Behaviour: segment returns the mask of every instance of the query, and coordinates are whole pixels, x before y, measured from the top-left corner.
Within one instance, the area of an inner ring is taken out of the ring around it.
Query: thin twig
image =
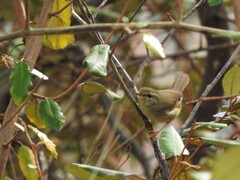
[[[212,82],[207,87],[203,93],[202,93],[201,97],[206,97],[212,89],[217,83],[226,71],[233,61],[237,56],[240,50],[240,46],[239,44],[231,56],[226,63],[219,72]],[[195,106],[189,116],[185,123],[182,126],[179,130],[180,135],[181,134],[185,128],[189,127],[190,125],[193,121],[197,111],[202,103],[202,101],[199,101]]]
[[[30,15],[30,11],[29,0],[25,0],[25,12],[26,16],[24,29],[29,29],[29,25]]]
[[[94,18],[96,18],[98,14],[98,13],[102,7],[104,7],[108,0],[103,0],[102,2],[97,8],[96,12],[94,14]]]
[[[61,12],[70,6],[74,1],[75,0],[72,0],[69,2],[63,7],[59,10],[55,12],[51,13],[50,12],[50,17],[53,16],[54,16],[61,13]]]
[[[121,144],[110,153],[113,154],[119,150],[121,148],[134,139],[138,134],[142,132],[143,129],[145,129],[144,125],[142,128],[141,128],[131,136],[124,142]]]
[[[200,149],[204,144],[205,143],[200,143],[199,145],[191,155],[188,159],[187,162],[190,162],[195,155]],[[174,176],[169,180],[173,180],[177,178],[176,177],[180,175],[180,174],[184,169],[184,167],[181,167],[175,175],[176,176]]]
[[[145,68],[146,68],[146,67],[150,62],[150,57],[148,48],[146,48],[147,53],[147,57],[146,58],[140,66],[140,67],[134,79],[134,84],[136,85],[139,81],[142,76],[143,73]]]
[[[107,123],[109,119],[112,112],[112,106],[113,108],[112,103],[109,109],[108,113],[104,121],[103,125],[102,125],[100,130],[98,134],[97,135],[97,136],[93,141],[92,145],[90,147],[87,155],[85,159],[86,164],[90,163],[90,162],[93,157],[93,152],[92,154],[94,146],[96,145],[100,138],[101,137],[103,136],[104,131],[107,126]]]
[[[121,12],[121,13],[116,22],[117,23],[121,22],[122,19],[126,13],[131,1],[132,0],[126,0],[126,2]],[[105,40],[105,44],[106,42],[107,44],[113,35],[115,31],[113,29],[108,35]]]
[[[54,100],[58,100],[63,98],[73,91],[73,90],[77,88],[81,81],[86,75],[88,71],[86,67],[84,70],[75,81],[75,82],[62,93],[56,96],[52,97],[48,97],[41,95],[40,95],[36,93],[32,93],[32,95],[36,98],[43,99],[48,98]]]
[[[189,54],[204,51],[209,51],[217,49],[231,48],[235,47],[235,49],[240,42],[238,41],[239,42],[231,43],[220,44],[218,45],[214,45],[206,47],[201,47],[190,50],[184,52],[180,52],[169,54],[167,54],[165,58],[162,58],[158,56],[152,56],[150,57],[150,61],[159,60],[159,59],[162,60],[171,58],[175,60],[180,57],[183,57],[189,55]],[[132,65],[138,64],[143,61],[148,57],[146,56],[140,56],[136,57],[130,57],[132,58],[130,62],[132,63],[128,63],[129,66]]]
[[[131,18],[130,17],[129,22],[132,22],[135,17],[142,7],[146,2],[146,0],[142,0],[141,4],[140,4],[133,14]],[[117,40],[113,46],[111,50],[112,52],[113,54],[118,44],[123,37],[125,33],[126,32],[122,32],[120,36],[119,36]]]
[[[206,1],[207,0],[200,0],[197,4],[186,13],[181,20],[182,23],[183,22],[187,19],[187,18],[191,16],[200,5]],[[162,41],[161,43],[163,47],[166,43],[168,39],[169,40],[172,35],[176,32],[176,29],[171,29],[167,35]],[[181,23],[179,22],[177,22],[175,23]]]
[[[200,97],[200,98],[195,100],[187,101],[186,104],[191,104],[196,103],[202,101],[200,102],[205,101],[212,101],[224,99],[231,99],[236,97],[240,95],[240,94],[236,94],[238,95],[223,96],[218,96],[204,97]]]

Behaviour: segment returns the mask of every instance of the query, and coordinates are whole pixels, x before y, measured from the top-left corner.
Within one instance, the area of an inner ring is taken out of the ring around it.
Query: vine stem
[[[75,82],[62,93],[56,96],[52,97],[47,97],[36,93],[32,93],[33,96],[37,98],[42,99],[48,98],[54,100],[58,100],[64,98],[66,96],[75,89],[77,88],[81,81],[86,75],[88,71],[86,67],[84,70],[75,81]]]

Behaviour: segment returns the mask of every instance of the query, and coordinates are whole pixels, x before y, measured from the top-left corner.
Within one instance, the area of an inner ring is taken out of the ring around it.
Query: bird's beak
[[[142,96],[142,93],[141,92],[137,92],[136,95],[138,96]]]

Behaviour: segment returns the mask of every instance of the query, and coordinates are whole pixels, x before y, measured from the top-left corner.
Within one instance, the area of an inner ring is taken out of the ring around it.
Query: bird
[[[178,72],[177,72],[173,83],[171,87],[171,89],[167,89],[159,90],[148,87],[142,87],[137,95],[137,99],[139,107],[146,117],[152,121],[152,122],[165,123],[167,124],[164,127],[168,124],[179,115],[180,112],[182,107],[183,92],[190,80],[189,76],[185,73],[184,73],[180,71]]]

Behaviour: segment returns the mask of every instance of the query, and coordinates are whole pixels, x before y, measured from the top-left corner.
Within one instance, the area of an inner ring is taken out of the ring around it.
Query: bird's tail
[[[184,92],[183,91],[188,84],[190,79],[188,75],[184,73],[179,71],[180,72],[177,72],[173,83],[172,85],[172,89],[180,92]]]

